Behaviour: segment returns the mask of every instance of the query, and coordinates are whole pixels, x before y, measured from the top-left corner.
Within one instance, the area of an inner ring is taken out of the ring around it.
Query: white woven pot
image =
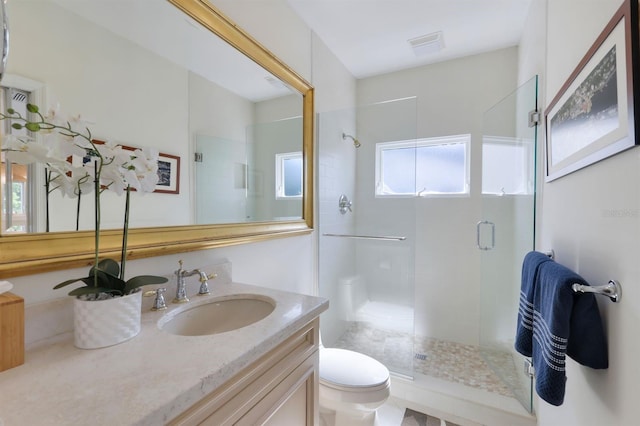
[[[128,295],[111,299],[95,301],[87,301],[74,298],[74,343],[76,347],[83,349],[93,349],[116,345],[132,338],[140,332],[141,320],[141,308],[142,292],[138,291]]]

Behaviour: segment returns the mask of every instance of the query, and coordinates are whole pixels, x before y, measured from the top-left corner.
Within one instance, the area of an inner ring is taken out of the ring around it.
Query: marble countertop
[[[172,335],[160,330],[157,325],[158,320],[173,309],[181,309],[183,305],[170,305],[167,311],[143,311],[141,332],[131,340],[111,347],[92,350],[77,349],[73,345],[73,333],[66,333],[36,342],[27,348],[25,364],[0,373],[0,426],[43,425],[161,425],[172,419],[211,392],[249,364],[282,342],[294,332],[329,307],[326,299],[235,283],[212,286],[210,298],[235,294],[254,294],[267,296],[277,301],[274,312],[262,320],[241,329],[215,335],[193,337]]]

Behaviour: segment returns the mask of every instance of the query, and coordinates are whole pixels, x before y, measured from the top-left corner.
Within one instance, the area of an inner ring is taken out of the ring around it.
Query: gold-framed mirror
[[[313,227],[313,87],[285,64],[205,0],[167,0],[200,26],[218,37],[276,77],[279,81],[301,97],[301,145],[303,169],[303,192],[300,218],[291,219],[287,217],[262,221],[132,228],[129,232],[128,258],[133,259],[254,242],[309,233]],[[0,236],[0,278],[82,266],[91,264],[94,256],[93,234],[91,230],[74,232],[41,232]],[[100,251],[102,256],[117,257],[120,251],[122,230],[115,229],[101,231]],[[12,34],[12,41],[18,36]],[[188,179],[192,174],[186,173]]]

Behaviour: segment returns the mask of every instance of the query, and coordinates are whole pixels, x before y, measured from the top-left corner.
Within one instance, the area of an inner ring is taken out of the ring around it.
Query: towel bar
[[[611,301],[616,302],[620,302],[621,292],[621,288],[619,283],[614,280],[610,280],[606,285],[598,286],[588,286],[575,283],[571,286],[574,292],[589,293],[600,294],[605,295],[609,297]]]

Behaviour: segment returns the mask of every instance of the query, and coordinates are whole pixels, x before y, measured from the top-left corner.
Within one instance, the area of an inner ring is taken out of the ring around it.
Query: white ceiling
[[[287,0],[294,10],[322,40],[356,78],[366,77],[518,45],[531,0]],[[407,40],[432,33],[442,30],[444,47],[440,52],[416,58]]]

